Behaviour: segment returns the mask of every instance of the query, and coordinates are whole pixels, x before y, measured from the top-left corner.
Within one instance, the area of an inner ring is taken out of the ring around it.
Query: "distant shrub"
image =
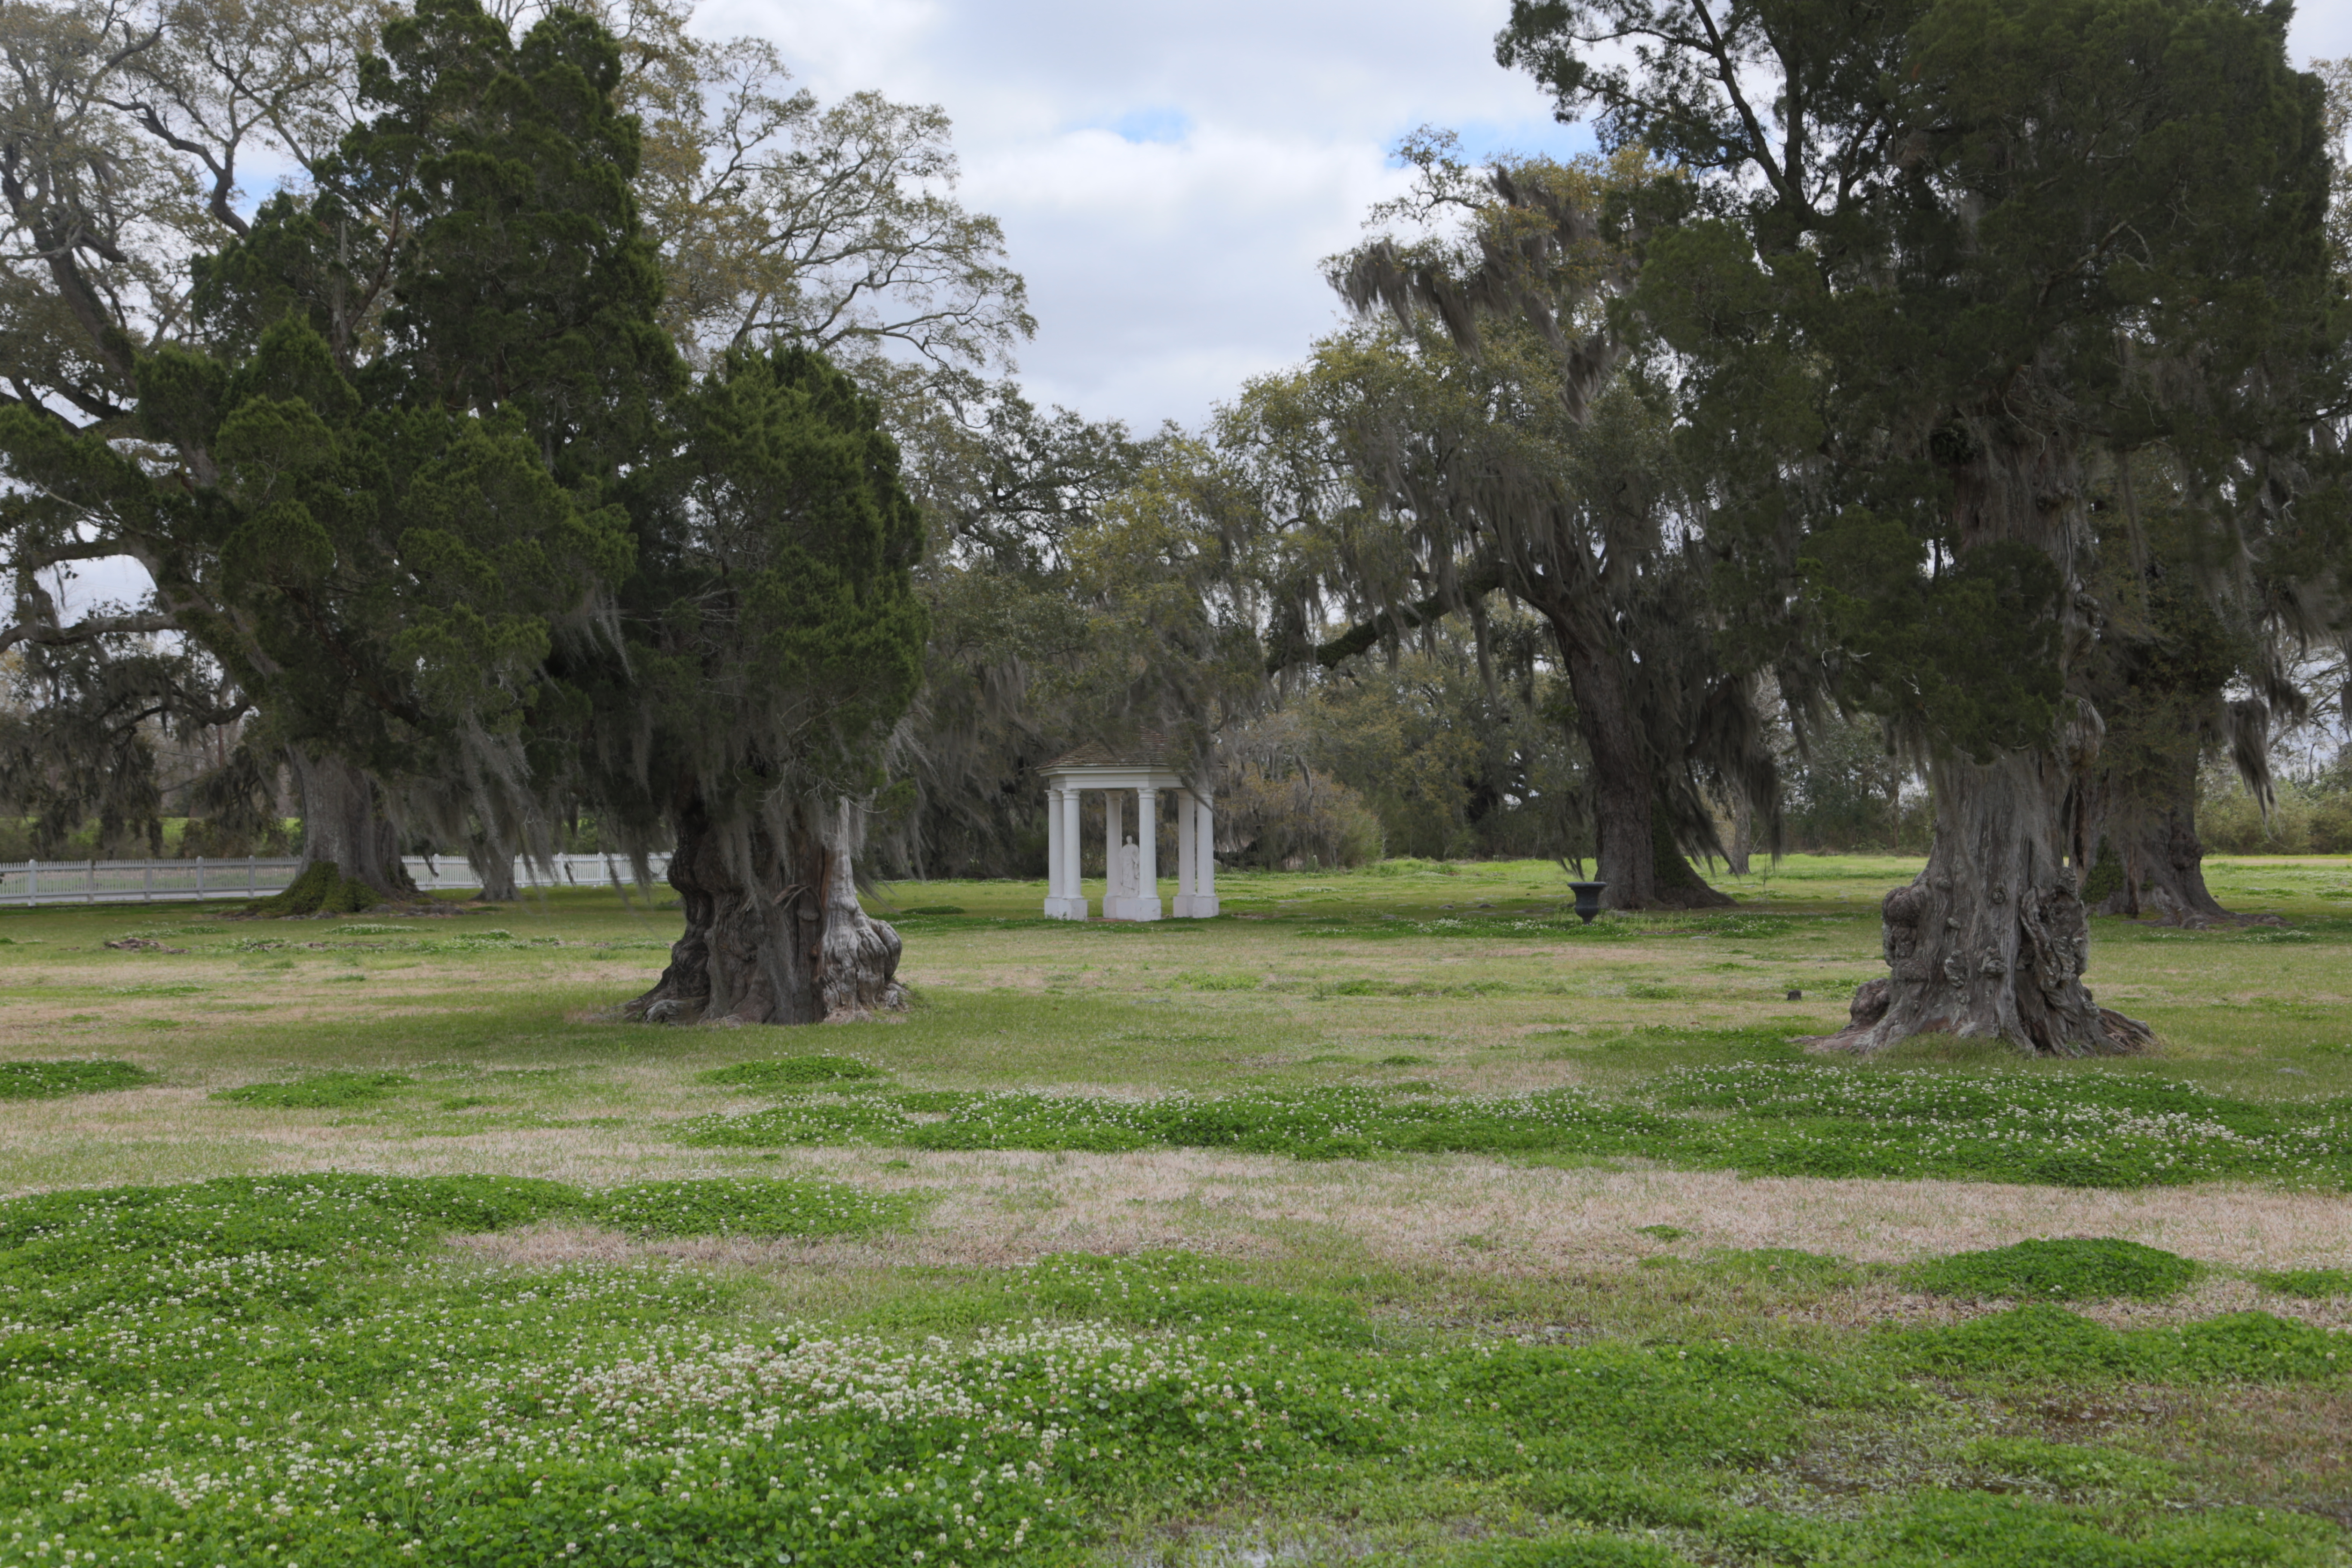
[[[2177,1294],[2204,1272],[2197,1262],[2168,1252],[2124,1240],[2106,1238],[2061,1238],[2026,1241],[2001,1248],[1960,1254],[1916,1265],[1906,1272],[1906,1282],[1922,1290],[1946,1296],[2051,1300],[2076,1300],[2123,1298],[2155,1301]]]
[[[82,1059],[9,1062],[0,1064],[0,1100],[45,1099],[131,1089],[160,1081],[159,1075],[127,1062],[110,1059]]]
[[[1360,795],[1337,778],[1301,768],[1294,772],[1271,773],[1253,768],[1230,768],[1221,776],[1216,799],[1216,822],[1219,843],[1239,846],[1232,854],[1237,864],[1269,869],[1347,868],[1381,860],[1385,847],[1381,823]]]
[[[2307,826],[2308,848],[2315,854],[2352,854],[2352,795],[2337,795],[2318,801],[2313,807]]]
[[[2270,811],[2266,814],[2227,764],[2209,764],[2200,773],[2197,831],[2208,854],[2352,854],[2352,768],[2341,758],[2336,764],[2315,776],[2280,778]]]
[[[272,1109],[347,1109],[371,1104],[386,1098],[393,1090],[416,1082],[407,1075],[388,1071],[371,1073],[333,1071],[288,1082],[255,1084],[215,1092],[211,1099]]]

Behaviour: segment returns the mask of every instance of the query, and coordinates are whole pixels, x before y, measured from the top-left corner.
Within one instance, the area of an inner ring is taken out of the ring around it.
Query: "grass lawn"
[[[602,1021],[664,963],[675,911],[583,890],[438,919],[249,920],[181,905],[0,911],[0,1564],[993,1563],[1977,1564],[1983,1568],[2352,1564],[2352,860],[2209,859],[2222,902],[2290,923],[2197,933],[2095,921],[2091,982],[2101,1001],[2154,1024],[2163,1051],[2137,1061],[2031,1065],[1977,1043],[1922,1042],[1871,1066],[1808,1058],[1793,1038],[1831,1029],[1879,962],[1875,903],[1916,861],[1801,857],[1731,886],[1735,910],[1575,921],[1557,867],[1526,863],[1221,878],[1224,918],[1142,927],[1043,921],[1037,883],[902,883],[870,901],[899,924],[917,1005],[903,1021],[797,1031],[657,1028]]]

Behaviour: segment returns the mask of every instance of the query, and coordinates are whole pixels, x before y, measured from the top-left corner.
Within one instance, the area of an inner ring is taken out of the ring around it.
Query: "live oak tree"
[[[1354,304],[1392,311],[1396,326],[1328,340],[1305,372],[1254,385],[1242,419],[1294,479],[1291,514],[1316,520],[1298,583],[1336,600],[1365,634],[1318,656],[1393,637],[1434,613],[1458,610],[1483,620],[1486,595],[1503,591],[1541,620],[1571,698],[1570,718],[1590,760],[1572,838],[1591,837],[1611,908],[1696,907],[1729,902],[1692,871],[1683,849],[1720,853],[1709,795],[1750,802],[1768,825],[1777,817],[1777,787],[1748,678],[1725,664],[1707,608],[1696,511],[1664,418],[1628,370],[1634,348],[1604,312],[1631,278],[1626,255],[1602,241],[1595,218],[1606,191],[1625,171],[1522,163],[1479,181],[1425,142],[1423,211],[1455,209],[1465,221],[1417,244],[1379,240],[1337,263],[1335,279]]]
[[[2192,926],[2239,921],[2206,887],[2197,821],[2201,760],[2224,755],[2265,812],[2275,803],[2269,753],[2274,732],[2314,718],[2315,684],[2327,685],[2326,651],[2339,647],[2352,626],[2352,522],[2330,484],[2248,486],[2254,516],[2218,530],[2193,510],[2215,500],[2182,494],[2163,453],[2147,453],[2127,466],[2111,463],[2094,489],[2094,518],[2104,538],[2096,592],[2105,616],[2100,641],[2084,658],[2077,682],[2099,709],[2105,731],[2091,774],[2079,787],[2086,870],[2082,894],[2090,910]]]
[[[27,642],[0,660],[0,807],[28,820],[32,854],[44,859],[65,854],[67,842],[87,824],[93,826],[99,855],[161,856],[166,785],[158,753],[162,742],[191,741],[208,727],[231,722],[243,710],[232,692],[214,690],[189,651],[156,646],[151,637],[119,635],[56,643]]]
[[[122,426],[135,416],[131,360],[169,345],[217,346],[193,313],[189,259],[247,237],[257,217],[244,195],[260,171],[275,173],[307,202],[348,130],[378,105],[362,105],[360,64],[389,7],[357,0],[68,0],[8,5],[0,33],[0,182],[6,189],[9,251],[0,262],[0,397],[77,426]],[[831,107],[792,87],[773,48],[757,40],[693,37],[681,5],[587,6],[619,37],[620,69],[604,90],[641,128],[631,181],[665,285],[654,310],[692,363],[708,365],[729,346],[781,339],[827,351],[885,398],[895,427],[924,422],[942,392],[966,394],[1031,331],[1020,278],[1006,266],[998,226],[957,204],[948,123],[939,111],[862,93]],[[336,835],[391,842],[391,812],[498,867],[545,831],[544,814],[481,789],[481,777],[354,776],[332,759],[294,755],[295,771],[332,795],[305,819],[330,827],[356,797],[365,821]],[[157,576],[148,541],[86,510],[9,502],[5,558],[23,585],[60,563],[127,555]],[[193,636],[207,606],[160,591],[149,604],[59,624],[29,592],[5,638],[60,644],[162,630]],[[391,195],[345,184],[334,193],[356,254],[387,256]],[[358,353],[393,278],[354,263],[337,282]],[[494,5],[489,24],[534,26],[550,7]],[[277,721],[267,710],[247,738],[259,745]]]
[[[605,20],[621,36],[628,64],[620,96],[646,126],[645,159],[636,184],[667,280],[662,317],[688,354],[707,364],[726,350],[781,342],[817,350],[859,376],[877,395],[913,373],[1007,364],[1013,349],[1034,333],[1023,278],[1008,265],[1000,225],[955,200],[959,170],[947,116],[936,106],[904,104],[866,90],[829,105],[793,87],[777,48],[759,37],[705,38],[689,32],[690,6],[656,3],[605,7]]]
[[[1680,356],[1689,439],[1718,466],[1712,535],[1740,562],[1754,599],[1822,643],[1851,699],[1881,713],[1926,759],[1936,817],[1928,867],[1884,905],[1889,979],[1864,986],[1841,1043],[1869,1050],[1925,1030],[2002,1037],[2031,1052],[2074,1055],[2135,1049],[2147,1032],[2090,997],[2077,789],[2096,758],[2100,718],[2074,679],[2100,631],[2087,475],[2095,461],[2163,446],[2182,467],[2186,487],[2234,498],[2247,451],[2290,449],[2342,374],[2327,308],[2326,184],[2318,84],[2286,65],[2284,12],[2198,0],[1907,0],[1902,4],[1717,4],[1712,0],[1517,0],[1498,52],[1552,88],[1564,117],[1593,112],[1605,142],[1643,144],[1692,178],[1658,195],[1665,217],[1644,254],[1639,308]],[[2234,507],[2202,514],[2225,528]]]
[[[10,3],[0,15],[0,404],[26,419],[100,438],[135,437],[140,357],[193,333],[190,260],[249,227],[238,183],[257,163],[302,168],[331,152],[351,121],[352,61],[374,24],[372,7],[341,0],[246,0],[216,5]],[[205,607],[163,595],[138,605],[96,605],[74,613],[41,586],[45,577],[83,563],[127,555],[153,575],[164,567],[166,540],[123,519],[18,486],[0,495],[0,542],[14,595],[0,647],[45,647],[42,707],[56,707],[50,739],[79,736],[89,757],[111,756],[135,776],[144,714],[177,724],[245,714],[244,701],[220,702],[212,679],[186,679],[213,661],[140,654],[149,635],[186,630],[186,613]],[[136,668],[145,698],[123,701],[125,671]],[[219,781],[227,795],[243,795],[242,775]]]
[[[678,363],[654,316],[661,280],[628,192],[636,130],[611,103],[618,55],[600,27],[573,13],[553,13],[518,43],[467,0],[425,0],[414,17],[395,18],[361,72],[363,98],[382,110],[319,163],[310,197],[278,196],[213,256],[197,259],[190,310],[202,347],[123,345],[137,445],[20,406],[0,416],[0,452],[57,524],[136,547],[173,620],[232,673],[289,751],[303,795],[306,858],[389,895],[408,890],[383,795],[408,781],[456,775],[482,795],[529,792],[522,742],[556,629],[593,620],[630,559],[626,528],[603,490],[645,443],[656,404],[678,380]]]

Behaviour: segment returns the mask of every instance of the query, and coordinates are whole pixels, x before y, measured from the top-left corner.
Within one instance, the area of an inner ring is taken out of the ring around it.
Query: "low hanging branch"
[[[1309,658],[1319,667],[1331,669],[1348,658],[1435,622],[1486,597],[1506,585],[1502,568],[1491,565],[1482,568],[1452,588],[1408,604],[1382,610],[1333,638],[1318,644],[1296,643],[1278,650],[1267,659],[1267,674],[1277,674]]]

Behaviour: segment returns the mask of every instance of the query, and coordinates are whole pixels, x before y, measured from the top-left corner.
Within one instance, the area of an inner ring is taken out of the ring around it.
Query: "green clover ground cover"
[[[754,1184],[715,1184],[681,1210],[676,1183],[597,1197],[550,1181],[300,1176],[48,1195],[0,1205],[0,1563],[319,1568],[400,1563],[653,1565],[1074,1563],[1100,1552],[1116,1520],[1174,1517],[1239,1500],[1346,1510],[1433,1488],[1502,1508],[1518,1538],[1448,1543],[1409,1559],[1468,1564],[1906,1563],[2212,1568],[2340,1563],[2344,1531],[2294,1513],[2179,1510],[2161,1466],[2102,1450],[2014,1444],[1976,1451],[1966,1473],[2032,1480],[2033,1500],[1932,1487],[1843,1507],[1766,1506],[1754,1488],[1795,1477],[1824,1422],[1908,1418],[1943,1397],[1906,1373],[1955,1361],[1953,1332],[1886,1331],[1839,1356],[1702,1339],[1547,1346],[1384,1328],[1346,1294],[1265,1289],[1201,1258],[1064,1258],[916,1296],[864,1328],[760,1322],[745,1285],[673,1265],[499,1271],[460,1266],[429,1247],[437,1237],[599,1209],[667,1217],[759,1202]],[[2337,1363],[2305,1353],[2251,1357],[2256,1339],[2232,1330],[2236,1359],[2189,1355],[2136,1364],[2131,1376],[2339,1384]],[[1972,1377],[1997,1377],[1981,1353],[1958,1356]]]
[[[827,1055],[813,1055],[746,1062],[699,1074],[698,1081],[760,1090],[789,1090],[812,1085],[884,1079],[889,1075],[871,1064],[856,1058]]]
[[[211,1099],[268,1109],[352,1109],[378,1102],[394,1090],[417,1081],[408,1075],[391,1071],[368,1072],[328,1071],[290,1081],[258,1083],[215,1092]]]
[[[2195,1282],[2203,1271],[2194,1261],[2155,1247],[2115,1238],[2032,1239],[2000,1248],[1957,1255],[1922,1264],[1907,1271],[1907,1283],[1928,1293],[1962,1297],[2060,1300],[2127,1298],[2149,1301],[2170,1298]]]
[[[861,1096],[853,1103],[790,1092],[791,1079],[750,1079],[786,1097],[768,1110],[689,1121],[680,1135],[690,1144],[743,1147],[868,1142],[940,1150],[1010,1149],[1117,1152],[1156,1146],[1202,1146],[1327,1159],[1413,1152],[1646,1157],[1678,1165],[1775,1175],[1916,1177],[2123,1188],[2242,1178],[2338,1190],[2352,1183],[2352,1105],[2258,1106],[2147,1073],[1953,1072],[1768,1063],[1668,1071],[1622,1100],[1571,1088],[1525,1095],[1446,1097],[1351,1087],[1124,1100],[1028,1093],[907,1090]]]
[[[159,1081],[158,1075],[127,1062],[106,1059],[0,1062],[0,1100],[60,1098],[71,1095],[138,1088]]]

